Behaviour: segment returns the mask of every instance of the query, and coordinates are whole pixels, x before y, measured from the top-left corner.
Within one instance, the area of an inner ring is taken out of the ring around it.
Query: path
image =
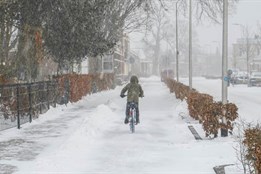
[[[135,134],[131,134],[127,125],[123,125],[125,104],[126,100],[119,97],[119,93],[122,87],[117,87],[115,90],[99,93],[92,96],[88,96],[78,103],[72,104],[67,107],[59,107],[42,116],[40,120],[24,126],[21,130],[15,130],[18,134],[14,135],[14,130],[10,130],[2,132],[0,136],[0,171],[4,171],[7,173],[32,174],[43,173],[58,173],[91,174],[95,173],[114,174],[130,174],[134,173],[141,174],[147,173],[164,174],[193,174],[214,173],[213,167],[221,164],[228,163],[226,157],[231,150],[230,143],[225,143],[222,141],[196,141],[188,128],[188,124],[178,116],[176,108],[180,105],[180,101],[175,99],[164,84],[162,84],[158,78],[153,78],[148,80],[143,79],[141,83],[145,92],[145,98],[140,99],[141,124],[137,126]],[[44,117],[53,117],[53,119],[48,118],[42,119]]]

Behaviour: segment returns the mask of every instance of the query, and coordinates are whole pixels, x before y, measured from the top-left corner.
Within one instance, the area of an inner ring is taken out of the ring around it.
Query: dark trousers
[[[136,120],[139,121],[139,109],[138,104],[136,101],[134,106],[136,110]],[[130,103],[132,102],[127,102],[126,107],[126,117],[127,119],[129,115]]]

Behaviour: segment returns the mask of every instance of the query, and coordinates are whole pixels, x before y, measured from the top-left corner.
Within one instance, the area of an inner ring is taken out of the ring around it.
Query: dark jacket
[[[129,82],[123,89],[122,88],[121,95],[124,95],[125,92],[128,91],[127,96],[127,102],[137,102],[138,104],[139,100],[139,97],[143,97],[144,95],[141,85],[137,83],[139,82],[137,76],[132,76],[130,80],[130,84]]]

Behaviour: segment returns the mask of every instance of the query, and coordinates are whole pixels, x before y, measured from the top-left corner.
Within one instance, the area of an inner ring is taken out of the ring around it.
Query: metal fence
[[[19,129],[22,124],[33,121],[32,119],[38,118],[39,114],[45,113],[49,108],[51,106],[55,107],[58,99],[60,98],[58,91],[59,91],[58,86],[56,81],[46,81],[42,82],[30,83],[7,85],[0,85],[0,131],[3,130],[14,127],[16,127]]]

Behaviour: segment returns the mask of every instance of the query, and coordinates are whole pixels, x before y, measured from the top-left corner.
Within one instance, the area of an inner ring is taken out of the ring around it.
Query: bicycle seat
[[[134,102],[130,102],[129,104],[130,108],[137,108],[137,104]]]

